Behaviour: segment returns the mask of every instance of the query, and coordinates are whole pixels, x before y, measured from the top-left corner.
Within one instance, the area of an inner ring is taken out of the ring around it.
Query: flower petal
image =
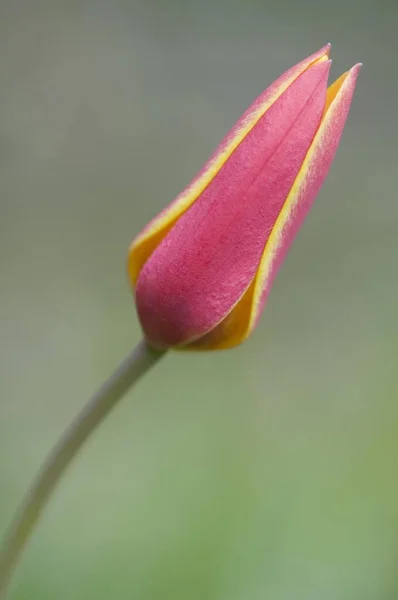
[[[324,61],[313,66],[300,75],[257,122],[222,167],[194,204],[178,220],[144,265],[138,279],[136,291],[137,310],[147,338],[156,345],[173,346],[186,343],[205,334],[223,320],[241,298],[255,277],[267,240],[283,207],[321,122],[325,104],[330,61]]]
[[[182,191],[172,203],[147,225],[131,244],[128,255],[128,272],[131,283],[134,288],[143,265],[174,224],[186,210],[190,207],[209,184],[240,143],[264,114],[290,85],[312,65],[327,60],[330,49],[330,43],[315,53],[289,69],[282,75],[255,100],[220,144],[212,156],[192,182]]]
[[[318,193],[326,177],[338,147],[348,114],[361,64],[358,64],[338,79],[328,90],[325,111],[322,121],[300,171],[265,246],[260,265],[256,277],[240,301],[226,319],[205,337],[191,345],[192,349],[202,350],[228,348],[239,344],[247,338],[256,326],[272,284],[296,234]]]

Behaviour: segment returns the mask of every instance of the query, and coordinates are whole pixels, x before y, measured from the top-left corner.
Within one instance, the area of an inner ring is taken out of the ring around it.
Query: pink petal
[[[196,201],[178,220],[144,265],[137,282],[136,295],[138,313],[146,335],[151,342],[160,346],[173,346],[187,343],[211,330],[226,317],[243,295],[255,277],[265,246],[297,176],[320,123],[324,109],[330,60],[316,64],[300,75],[272,105],[249,132]]]

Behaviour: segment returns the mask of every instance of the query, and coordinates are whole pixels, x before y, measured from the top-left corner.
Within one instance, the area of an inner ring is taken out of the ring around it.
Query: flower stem
[[[110,377],[91,398],[83,409],[74,420],[50,453],[40,472],[30,488],[22,505],[13,522],[0,550],[0,599],[5,597],[10,580],[19,558],[34,529],[42,514],[47,502],[67,468],[87,439],[134,383],[154,365],[164,353],[150,348],[143,340],[127,357]]]

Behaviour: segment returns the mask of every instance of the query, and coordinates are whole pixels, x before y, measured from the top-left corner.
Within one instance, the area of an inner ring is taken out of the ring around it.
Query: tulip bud
[[[328,88],[327,81],[331,63],[329,59],[330,44],[287,71],[254,101],[190,185],[138,235],[129,248],[128,273],[134,290],[138,315],[148,343],[158,348],[177,348],[207,350],[233,347],[247,339],[256,326],[276,274],[296,234],[328,173],[343,131],[361,64],[356,65]]]

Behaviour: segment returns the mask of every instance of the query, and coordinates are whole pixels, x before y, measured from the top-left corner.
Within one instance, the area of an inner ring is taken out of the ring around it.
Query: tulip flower
[[[69,465],[95,430],[131,387],[161,359],[169,348],[205,350],[231,348],[246,340],[255,328],[276,275],[296,234],[326,177],[338,146],[348,114],[361,64],[356,65],[328,88],[327,83],[331,63],[329,44],[286,72],[254,101],[193,181],[158,217],[151,221],[131,244],[128,256],[128,272],[135,295],[137,310],[145,337],[94,394],[76,417],[47,458],[28,492],[0,548],[0,600],[4,598],[21,555],[52,494]]]
[[[330,44],[288,70],[257,98],[244,114],[194,180],[164,211],[147,225],[129,247],[128,272],[135,296],[137,311],[147,342],[155,348],[197,349],[201,350],[230,348],[246,340],[255,328],[276,275],[298,230],[315,199],[326,177],[339,144],[352,99],[360,64],[345,73],[328,88],[327,83],[331,63],[329,59]]]

